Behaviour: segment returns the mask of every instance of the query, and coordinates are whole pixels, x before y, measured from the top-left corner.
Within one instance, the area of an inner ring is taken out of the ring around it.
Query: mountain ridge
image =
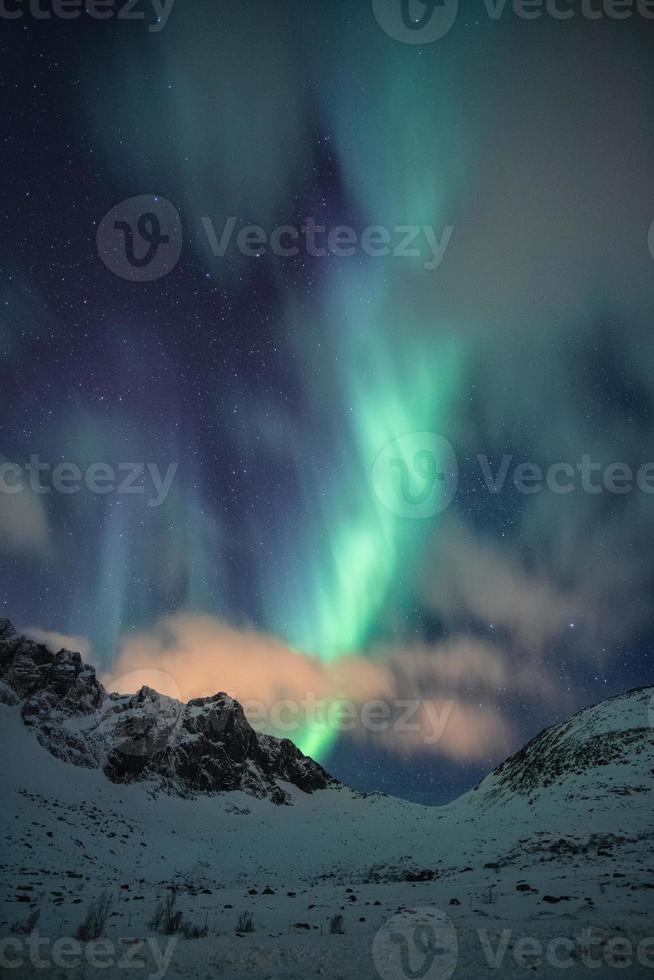
[[[461,948],[457,978],[486,976],[492,965],[480,936],[512,934],[500,975],[523,976],[525,967],[512,957],[522,936],[558,944],[565,936],[575,977],[581,968],[578,934],[593,928],[604,967],[596,976],[611,977],[616,970],[606,951],[612,942],[631,942],[630,979],[651,976],[651,969],[632,952],[651,941],[651,899],[654,881],[652,812],[654,808],[654,687],[636,689],[588,708],[540,734],[460,798],[434,808],[378,794],[361,794],[333,781],[318,792],[306,792],[280,777],[273,780],[293,806],[272,806],[269,781],[254,761],[255,792],[241,779],[238,765],[235,791],[196,791],[184,770],[140,771],[139,778],[106,778],[107,748],[122,738],[136,754],[172,737],[175,763],[194,765],[193,747],[203,742],[207,718],[219,728],[209,733],[212,746],[237,744],[240,722],[231,699],[221,694],[180,705],[146,687],[133,696],[106,695],[77,655],[49,653],[13,636],[11,654],[0,627],[0,704],[2,811],[0,850],[0,935],[37,917],[44,937],[59,937],[79,928],[85,911],[104,893],[113,901],[105,936],[120,949],[158,938],[154,922],[164,896],[174,896],[194,939],[181,934],[168,975],[172,980],[200,980],[217,968],[233,980],[284,978],[375,976],[371,951],[391,926],[411,936],[425,914],[456,930]],[[237,930],[241,912],[252,914],[257,930],[244,936]],[[537,975],[545,980],[559,976],[561,963],[544,962]],[[328,926],[338,912],[346,933],[332,935]],[[108,972],[82,967],[89,980],[102,980]],[[74,764],[75,752],[89,753],[92,765]],[[159,720],[159,728],[148,725],[151,710]],[[85,712],[73,710],[81,694]],[[126,758],[141,767],[139,754]],[[224,731],[230,718],[235,732]]]
[[[500,764],[478,783],[474,791],[484,791],[487,801],[501,798],[506,791],[521,795],[532,796],[573,775],[579,777],[593,769],[608,766],[613,762],[619,762],[623,767],[631,765],[630,750],[638,757],[647,742],[654,748],[654,687],[641,685],[581,709],[562,722],[546,727]],[[632,718],[635,706],[642,710],[642,718]],[[626,708],[626,717],[620,717],[620,708]],[[634,793],[639,790],[636,782],[631,788]],[[625,792],[624,784],[619,791]]]
[[[304,755],[290,740],[257,733],[248,723],[241,705],[224,692],[183,703],[144,686],[132,696],[107,692],[80,654],[64,649],[54,653],[47,646],[20,635],[7,618],[0,619],[0,701],[21,705],[22,721],[35,732],[39,744],[60,760],[88,768],[100,768],[113,783],[144,782],[180,797],[239,790],[280,804],[291,802],[292,794],[280,783],[289,784],[306,793],[342,785],[315,761]],[[579,791],[579,778],[603,785],[603,791],[625,795],[649,789],[634,765],[647,745],[654,755],[654,687],[639,686],[581,709],[562,722],[543,729],[462,796],[490,805],[525,798],[531,805],[539,795],[572,779],[571,796]],[[604,779],[608,772],[614,781]]]
[[[148,781],[162,790],[182,796],[238,790],[282,804],[289,804],[291,796],[281,783],[288,783],[307,793],[338,784],[317,762],[304,755],[290,740],[258,733],[248,723],[241,705],[224,692],[182,703],[144,686],[132,696],[107,692],[96,676],[94,667],[85,663],[80,654],[63,648],[55,653],[46,646],[19,634],[7,618],[0,619],[0,700],[10,704],[20,704],[23,723],[33,729],[40,744],[55,757],[78,766],[101,769],[112,782]]]

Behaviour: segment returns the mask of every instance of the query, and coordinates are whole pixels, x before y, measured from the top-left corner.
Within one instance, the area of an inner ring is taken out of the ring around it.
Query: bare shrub
[[[496,887],[495,885],[490,885],[487,892],[482,895],[482,902],[489,905],[497,903],[497,896],[498,898]]]
[[[24,935],[32,933],[40,917],[40,909],[36,908],[23,920],[19,920],[13,923],[10,927],[10,931],[15,934]]]
[[[251,933],[255,931],[252,913],[246,912],[242,912],[239,916],[235,931],[238,933]]]
[[[108,892],[104,892],[93,902],[88,907],[85,918],[78,927],[76,934],[76,938],[83,941],[95,940],[101,937],[105,927],[112,901],[111,896]]]
[[[329,929],[329,934],[345,934],[345,926],[343,917],[339,912],[330,918]]]
[[[179,931],[182,925],[182,912],[175,909],[177,898],[177,887],[172,887],[169,891],[158,903],[150,923],[151,928],[168,935],[172,934]]]

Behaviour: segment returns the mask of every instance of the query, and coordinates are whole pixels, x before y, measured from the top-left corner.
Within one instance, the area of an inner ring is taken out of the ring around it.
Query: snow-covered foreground
[[[654,976],[654,868],[653,837],[654,734],[650,726],[651,688],[602,703],[541,737],[463,797],[446,807],[430,808],[337,787],[306,794],[288,784],[291,807],[236,792],[184,799],[164,794],[147,783],[114,784],[99,770],[69,765],[50,755],[21,720],[20,705],[0,704],[3,874],[0,903],[3,967],[7,975],[301,978],[316,976],[354,978],[521,976],[626,976]],[[177,886],[176,906],[186,922],[208,930],[203,938],[164,935],[149,926],[155,909],[172,884]],[[73,941],[88,905],[104,891],[113,897],[102,945]],[[36,907],[41,913],[31,937],[10,931]],[[240,912],[252,914],[255,932],[237,935],[235,929]],[[345,934],[329,934],[330,919],[342,914]]]

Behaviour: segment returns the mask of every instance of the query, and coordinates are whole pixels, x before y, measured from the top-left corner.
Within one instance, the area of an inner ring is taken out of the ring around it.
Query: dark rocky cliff
[[[144,686],[134,695],[109,694],[97,679],[94,668],[84,663],[80,654],[63,649],[54,654],[47,647],[17,634],[9,620],[0,618],[0,700],[19,705],[24,723],[32,728],[42,747],[66,763],[100,769],[114,782],[146,781],[155,788],[182,797],[237,790],[281,804],[291,802],[285,782],[308,793],[338,784],[317,762],[303,755],[291,741],[257,733],[248,722],[240,704],[223,692],[184,704]]]

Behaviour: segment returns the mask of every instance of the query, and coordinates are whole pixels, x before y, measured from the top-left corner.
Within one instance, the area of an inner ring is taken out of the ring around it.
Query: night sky
[[[5,463],[0,507],[1,609],[20,629],[81,649],[108,681],[145,668],[161,670],[184,699],[225,689],[242,699],[298,699],[309,692],[328,703],[417,700],[421,730],[334,732],[329,725],[304,725],[290,736],[350,785],[434,804],[454,797],[542,728],[605,696],[653,681],[654,469],[654,276],[653,89],[651,79],[654,20],[518,18],[508,5],[500,20],[489,19],[482,2],[462,6],[452,29],[434,43],[405,43],[383,31],[369,1],[176,0],[164,25],[144,4],[145,20],[37,19],[32,14],[0,23],[2,187],[0,194],[0,462]],[[297,255],[241,254],[234,239],[246,225],[301,228],[309,218],[323,228],[388,229],[391,254],[323,254],[300,237]],[[114,207],[144,195],[180,259],[151,282],[146,267],[125,265],[126,233],[114,228]],[[147,468],[136,482],[145,492],[57,492],[51,468],[66,462],[83,472],[99,461],[126,475],[126,464],[150,464],[173,480],[160,501]],[[566,466],[534,493],[514,483],[516,465]],[[444,248],[438,262],[421,231],[411,256],[391,253],[410,226],[428,227]],[[36,454],[49,468],[37,493],[16,474]],[[207,225],[218,237],[233,216],[235,235],[223,256],[212,254]],[[445,721],[441,738],[423,738],[434,711]],[[505,459],[507,480],[493,493],[487,484]],[[581,479],[584,456],[595,467]]]

